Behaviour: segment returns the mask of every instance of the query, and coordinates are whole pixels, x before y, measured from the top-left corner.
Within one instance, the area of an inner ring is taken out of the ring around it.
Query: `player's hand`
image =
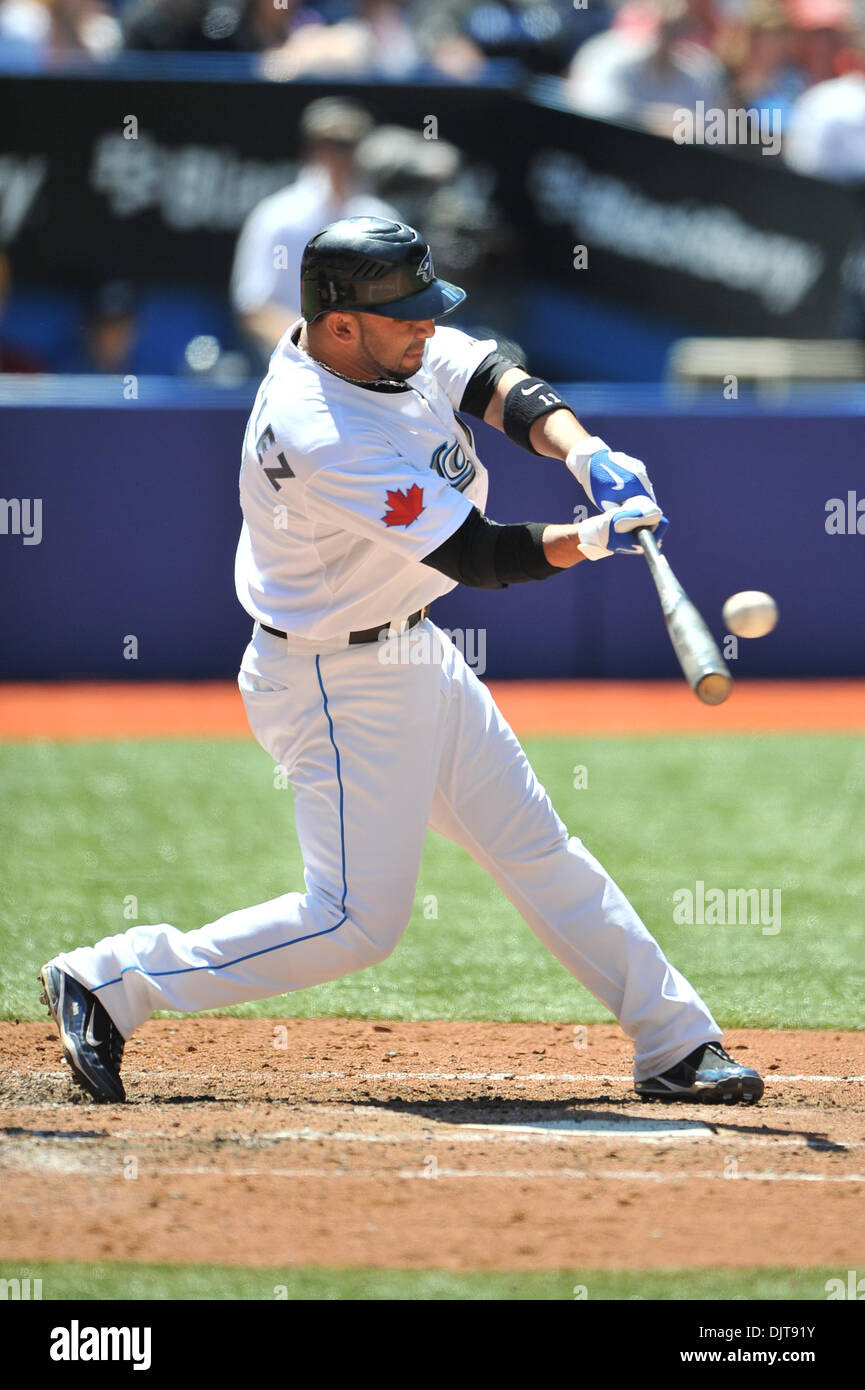
[[[578,524],[579,550],[590,560],[599,560],[615,553],[641,554],[643,549],[630,534],[636,528],[646,526],[652,529],[657,540],[662,537],[668,526],[668,520],[662,513],[654,499],[646,495],[638,495],[629,499],[624,506],[609,509]]]
[[[644,464],[622,452],[612,452],[600,437],[590,437],[571,448],[566,459],[566,465],[595,506],[603,510],[618,507],[636,496],[647,496],[655,501],[655,493]]]

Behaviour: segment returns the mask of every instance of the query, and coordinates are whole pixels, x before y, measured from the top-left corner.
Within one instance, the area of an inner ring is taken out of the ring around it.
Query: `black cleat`
[[[763,1096],[764,1082],[757,1072],[736,1062],[719,1043],[713,1041],[699,1046],[675,1066],[656,1077],[635,1083],[635,1090],[642,1101],[694,1101],[710,1103],[756,1103]]]
[[[75,1082],[95,1100],[101,1102],[125,1102],[126,1095],[119,1073],[125,1040],[95,994],[57,966],[49,964],[43,967],[40,976],[43,987],[41,1002],[46,1004],[58,1028],[65,1058],[71,1068]]]

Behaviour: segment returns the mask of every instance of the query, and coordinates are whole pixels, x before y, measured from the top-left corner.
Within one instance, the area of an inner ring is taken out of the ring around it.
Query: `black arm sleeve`
[[[497,348],[483,360],[466,385],[459,410],[482,420],[487,407],[502,376],[510,368],[522,365]]]
[[[443,543],[423,559],[422,563],[436,569],[448,577],[471,587],[493,589],[506,587],[510,584],[544,579],[563,570],[550,564],[545,557],[542,542],[544,523],[497,524],[474,508],[463,524]]]

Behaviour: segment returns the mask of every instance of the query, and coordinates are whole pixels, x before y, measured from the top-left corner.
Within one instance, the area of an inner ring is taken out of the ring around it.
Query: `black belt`
[[[353,632],[349,633],[348,644],[353,645],[374,642],[382,639],[383,635],[389,633],[391,626],[391,621],[378,627]],[[418,624],[428,611],[425,607],[410,615],[406,622],[406,630],[411,629]],[[266,632],[277,637],[285,639],[288,634],[260,622],[260,627]]]

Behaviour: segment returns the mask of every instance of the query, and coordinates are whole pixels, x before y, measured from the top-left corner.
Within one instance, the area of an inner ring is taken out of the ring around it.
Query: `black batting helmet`
[[[343,218],[329,224],[313,236],[304,250],[301,267],[301,299],[303,316],[309,324],[329,310],[360,311],[409,321],[440,317],[454,310],[466,297],[464,289],[435,277],[430,250],[422,236],[407,224],[376,217]]]

